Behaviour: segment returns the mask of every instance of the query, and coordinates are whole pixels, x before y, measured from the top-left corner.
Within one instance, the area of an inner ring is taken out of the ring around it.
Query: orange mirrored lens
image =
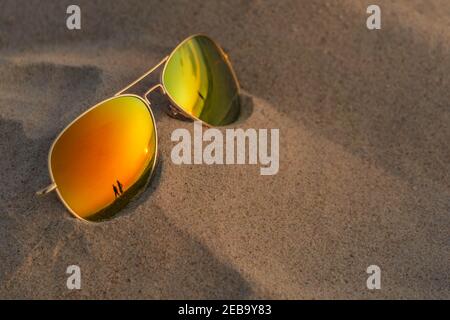
[[[68,127],[57,140],[52,149],[50,159],[51,172],[59,193],[66,205],[77,215],[87,220],[95,221],[110,218],[128,202],[147,181],[156,160],[156,133],[153,118],[144,101],[136,96],[124,95],[104,101],[83,115]]]

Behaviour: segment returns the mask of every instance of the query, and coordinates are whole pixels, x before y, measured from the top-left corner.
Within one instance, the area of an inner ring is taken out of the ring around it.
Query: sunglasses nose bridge
[[[46,187],[42,189],[37,191],[36,194],[37,195],[44,195],[55,190],[57,186],[56,187],[56,183],[53,183],[51,184]]]
[[[148,100],[148,95],[154,91],[159,88],[165,96],[166,92],[162,84],[158,84],[153,86],[144,93],[142,97],[143,97],[150,107],[151,103],[149,99]]]
[[[189,120],[190,118],[182,114],[179,109],[175,107],[171,104],[169,104],[165,111],[170,117],[181,120]],[[163,85],[161,84],[157,84],[146,91],[143,96],[146,101],[150,106],[152,104],[151,103],[148,98],[148,95],[154,91],[159,88],[162,92],[165,96],[166,95],[166,91]]]
[[[152,73],[159,68],[164,65],[164,63],[168,60],[169,56],[165,56],[156,66],[153,67],[145,73],[140,77],[121,90],[116,93],[115,96],[117,96],[125,92],[132,87],[138,83]],[[153,87],[149,90],[147,94],[153,89],[158,86],[154,86],[156,87]],[[160,85],[161,87],[163,86],[161,85]]]
[[[150,104],[150,101],[148,99],[148,95],[155,90],[159,88],[165,96],[166,92],[166,91],[163,85],[162,84],[158,84],[153,86],[144,93],[143,96],[148,103]]]

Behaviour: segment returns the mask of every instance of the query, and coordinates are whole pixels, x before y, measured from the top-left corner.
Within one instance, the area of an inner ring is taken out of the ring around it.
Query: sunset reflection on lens
[[[83,115],[68,127],[56,141],[51,152],[50,162],[51,172],[59,193],[64,203],[78,216],[87,220],[98,220],[109,218],[129,202],[131,198],[145,183],[153,168],[156,157],[156,132],[153,118],[144,101],[137,96],[125,95],[110,99],[101,103]]]

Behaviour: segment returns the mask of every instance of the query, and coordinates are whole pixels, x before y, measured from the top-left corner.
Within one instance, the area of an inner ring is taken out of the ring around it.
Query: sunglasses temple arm
[[[53,183],[52,184],[36,192],[36,195],[44,195],[55,190],[57,186],[55,185],[57,184]]]
[[[134,81],[126,87],[115,94],[115,96],[119,95],[126,91],[127,90],[132,87],[140,81],[146,77],[161,66],[161,65],[167,61],[169,56],[165,56],[156,66],[153,67],[143,75]]]

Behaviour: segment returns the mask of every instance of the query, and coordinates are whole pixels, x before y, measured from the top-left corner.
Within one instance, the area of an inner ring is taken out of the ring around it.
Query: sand
[[[450,27],[450,2],[443,0],[376,1],[382,8],[382,30],[369,32],[365,26],[367,1],[163,1],[77,1],[82,10],[82,30],[69,32],[65,26],[65,8],[74,1],[2,1],[0,5],[0,246],[0,298],[67,299],[102,298],[173,298],[318,299],[449,298],[450,208]],[[212,36],[228,51],[243,88],[244,115],[234,128],[280,128],[280,172],[274,176],[259,176],[259,165],[214,166],[200,165],[175,166],[171,161],[171,132],[177,128],[193,129],[192,123],[170,119],[163,111],[168,101],[157,95],[153,108],[157,120],[161,160],[151,186],[114,221],[89,225],[71,217],[54,193],[39,199],[33,193],[48,184],[47,154],[52,141],[67,124],[89,106],[107,98],[154,65],[182,39],[199,31]],[[382,268],[382,290],[366,289],[367,267],[374,263]],[[82,290],[66,289],[66,267],[79,264],[82,274]]]

